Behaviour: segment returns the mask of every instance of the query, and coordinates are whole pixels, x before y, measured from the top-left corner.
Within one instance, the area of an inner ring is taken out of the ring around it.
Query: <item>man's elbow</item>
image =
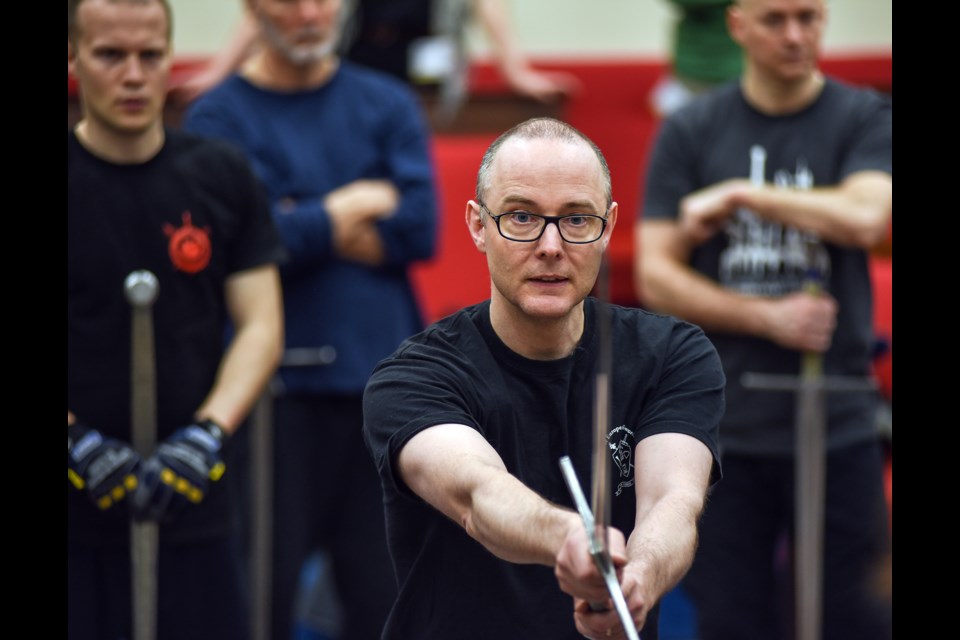
[[[892,214],[892,180],[890,176],[881,172],[864,172],[851,177],[843,187],[843,192],[849,194],[851,207],[849,213],[850,219],[854,221],[848,230],[846,244],[867,250],[875,248],[889,237]]]
[[[890,217],[886,212],[868,214],[868,222],[864,224],[859,233],[857,245],[866,250],[870,250],[876,248],[889,238],[891,232]]]
[[[836,233],[832,240],[840,245],[869,251],[883,243],[887,238],[890,232],[890,218],[888,213],[863,204],[857,211],[850,211],[850,223]]]

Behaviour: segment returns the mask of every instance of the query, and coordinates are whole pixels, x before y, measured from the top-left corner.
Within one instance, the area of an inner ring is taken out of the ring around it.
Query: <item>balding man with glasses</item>
[[[568,124],[547,117],[521,122],[494,141],[480,162],[475,199],[466,202],[465,221],[477,249],[486,255],[491,279],[491,298],[450,315],[407,340],[375,369],[364,394],[364,437],[378,467],[383,487],[389,546],[400,589],[382,638],[450,639],[529,638],[627,638],[601,573],[591,557],[585,525],[575,510],[558,461],[568,455],[578,476],[589,477],[592,457],[595,379],[601,368],[601,338],[612,344],[608,419],[600,420],[611,470],[608,548],[632,621],[645,640],[657,640],[658,601],[687,571],[696,545],[696,525],[708,486],[720,478],[716,428],[723,409],[724,377],[715,351],[698,327],[664,316],[612,305],[591,296],[618,217],[606,160],[594,143]]]

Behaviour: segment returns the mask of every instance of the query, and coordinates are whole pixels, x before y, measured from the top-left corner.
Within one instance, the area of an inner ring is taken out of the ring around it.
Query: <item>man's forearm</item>
[[[571,527],[583,526],[576,514],[548,502],[503,470],[474,492],[472,507],[463,525],[468,534],[500,558],[517,563],[534,563],[553,567],[557,555]]]
[[[225,356],[216,383],[197,413],[198,417],[210,417],[229,433],[233,432],[246,417],[265,388],[279,361],[282,350],[274,348],[275,339],[270,332],[258,331],[252,328],[236,336]]]
[[[232,276],[227,285],[228,306],[236,331],[224,355],[213,387],[197,412],[197,418],[211,418],[229,433],[233,432],[245,418],[265,388],[279,363],[283,348],[283,315],[277,266],[271,265],[258,268]]]
[[[551,504],[508,472],[497,452],[477,431],[464,425],[448,424],[428,428],[413,436],[400,452],[397,460],[401,476],[410,489],[439,511],[464,528],[469,535],[500,558],[516,563],[534,563],[552,566],[571,527],[582,526],[576,513]]]
[[[670,314],[696,324],[706,330],[737,334],[763,336],[765,332],[761,308],[763,299],[742,294],[722,286],[685,265],[658,259],[657,264],[645,260],[640,269],[643,274],[640,286],[645,306],[658,312]]]
[[[704,501],[693,495],[678,496],[661,499],[638,523],[627,541],[628,562],[625,571],[637,572],[640,584],[645,585],[649,597],[658,600],[670,589],[677,584],[692,564],[697,543],[697,520]]]
[[[676,433],[662,433],[642,439],[636,449],[636,470],[637,515],[634,528],[627,541],[627,564],[624,570],[625,577],[631,575],[636,578],[645,602],[650,606],[679,581],[692,564],[697,542],[697,524],[704,507],[714,457],[703,442],[687,435]]]
[[[839,187],[822,187],[808,190],[782,189],[767,185],[745,189],[742,204],[762,217],[787,226],[799,228],[816,233],[821,239],[843,246],[869,249],[885,239],[892,207],[892,181],[888,175],[881,172],[864,172],[851,177]]]

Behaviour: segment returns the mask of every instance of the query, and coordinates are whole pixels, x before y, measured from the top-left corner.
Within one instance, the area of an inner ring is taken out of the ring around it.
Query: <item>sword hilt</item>
[[[591,555],[601,574],[606,575],[607,571],[612,570],[612,563],[608,554],[603,550],[599,550],[595,552],[591,550]],[[609,611],[609,607],[603,602],[588,602],[590,609],[595,612]]]
[[[158,279],[153,273],[147,270],[138,270],[130,273],[126,278],[124,284],[124,290],[126,298],[131,305],[136,308],[142,308],[151,306],[156,299],[159,289]]]
[[[821,353],[814,351],[806,351],[802,353],[801,370],[801,375],[808,380],[819,379],[823,374],[823,358]],[[825,286],[824,275],[820,268],[812,261],[806,271],[803,283],[803,291],[812,296],[822,296]],[[814,246],[822,251],[822,246],[818,243],[812,243],[808,248],[808,253],[812,254],[816,253]]]

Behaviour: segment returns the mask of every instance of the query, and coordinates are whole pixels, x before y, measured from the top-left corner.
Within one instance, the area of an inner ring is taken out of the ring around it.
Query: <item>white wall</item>
[[[530,56],[568,60],[605,58],[662,57],[669,47],[673,8],[666,0],[507,0],[520,43]],[[824,44],[825,54],[862,53],[890,53],[892,49],[892,0],[827,0],[830,14]],[[171,0],[175,24],[174,45],[177,54],[183,56],[206,56],[223,46],[241,14],[244,0]],[[480,31],[473,29],[470,42],[477,58],[487,57],[488,49]]]

